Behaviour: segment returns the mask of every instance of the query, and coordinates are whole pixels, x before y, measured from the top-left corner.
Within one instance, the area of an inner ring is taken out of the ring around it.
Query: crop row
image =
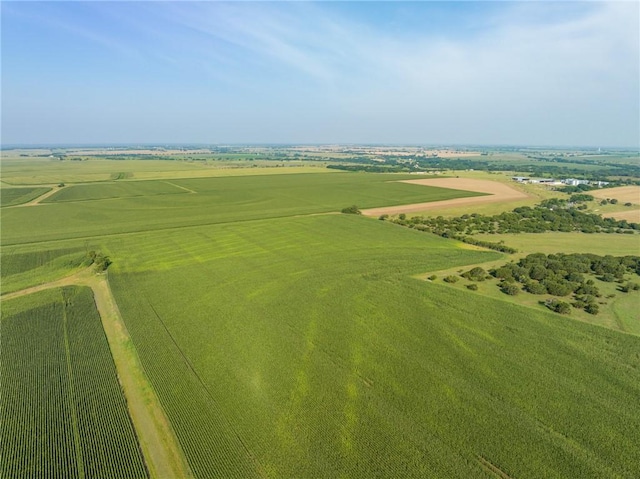
[[[0,471],[1,477],[119,477],[128,478],[147,477],[147,472],[117,379],[115,367],[89,288],[63,288],[61,299],[2,319],[3,335],[2,362],[2,456]]]
[[[110,281],[129,332],[197,477],[248,477],[252,467],[268,477],[477,477],[484,473],[479,456],[512,477],[633,477],[639,410],[638,339],[576,322],[559,322],[550,314],[416,280],[407,276],[456,264],[475,263],[498,255],[461,249],[454,243],[385,223],[352,216],[333,215],[228,225],[143,236],[134,244],[123,237],[118,249],[125,265],[110,272]]]

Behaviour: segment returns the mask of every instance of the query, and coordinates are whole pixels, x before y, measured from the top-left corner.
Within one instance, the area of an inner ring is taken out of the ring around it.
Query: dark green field
[[[284,175],[169,181],[196,193],[136,195],[136,181],[122,182],[126,198],[108,198],[117,191],[108,184],[65,189],[75,199],[26,208],[2,227],[3,254],[33,262],[39,251],[84,249],[87,242],[113,259],[108,278],[132,341],[197,478],[440,477],[578,477],[583,478],[636,477],[640,414],[640,338],[462,290],[414,279],[417,274],[508,258],[500,253],[470,249],[467,245],[373,219],[352,215],[328,214],[354,203],[362,208],[458,197],[465,193],[390,182],[403,176],[339,173],[328,175]]]
[[[11,300],[3,304],[2,321],[1,382],[0,475],[4,478],[81,477],[147,477],[146,469],[118,382],[114,365],[91,291],[87,288],[66,287]]]
[[[19,290],[26,287],[58,278],[74,271],[81,267],[86,255],[86,247],[77,246],[68,248],[41,249],[23,253],[15,253],[5,249],[2,255],[2,267],[0,271],[0,292],[5,293]]]

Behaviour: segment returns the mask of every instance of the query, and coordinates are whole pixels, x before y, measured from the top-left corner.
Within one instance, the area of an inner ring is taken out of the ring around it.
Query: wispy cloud
[[[274,120],[272,131],[293,127],[283,119],[295,113],[298,130],[307,129],[306,138],[289,138],[293,141],[427,141],[572,143],[594,138],[611,143],[638,143],[640,63],[638,15],[639,5],[635,2],[529,2],[486,4],[435,4],[407,3],[403,5],[288,2],[188,2],[100,3],[83,5],[76,17],[54,6],[36,14],[37,21],[58,28],[120,54],[140,60],[168,73],[181,70],[210,104],[223,105],[231,95],[238,108],[268,115]],[[249,133],[252,125],[229,110],[226,120]],[[462,17],[460,11],[472,7],[476,10]],[[188,98],[187,90],[176,90],[176,95]],[[82,23],[82,17],[93,19],[89,25]],[[397,19],[384,17],[401,12]],[[312,138],[321,131],[324,138]],[[601,118],[608,117],[608,127]]]

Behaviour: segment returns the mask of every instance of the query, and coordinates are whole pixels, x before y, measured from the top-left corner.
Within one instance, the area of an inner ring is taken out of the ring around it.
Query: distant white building
[[[576,186],[582,184],[589,184],[589,180],[584,180],[572,178],[567,178],[561,181],[563,182],[561,183],[572,186]]]

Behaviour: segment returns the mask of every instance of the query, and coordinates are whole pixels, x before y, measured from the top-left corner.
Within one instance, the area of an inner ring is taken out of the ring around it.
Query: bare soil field
[[[629,202],[635,204],[640,204],[640,186],[622,186],[624,187],[608,188],[587,192],[597,198],[604,199],[608,198],[612,199],[616,199],[621,203],[625,203]]]
[[[636,223],[640,223],[640,209],[633,209],[635,210],[622,211],[613,213],[605,214],[601,216],[613,218],[617,220],[625,220]]]
[[[471,207],[481,204],[512,201],[529,198],[529,195],[506,184],[494,181],[464,178],[438,178],[430,179],[402,180],[406,183],[486,193],[490,195],[470,198],[461,198],[441,201],[386,207],[368,209],[361,211],[366,216],[377,216],[385,214],[393,215],[395,214],[427,211],[447,207],[462,207],[467,206]]]

